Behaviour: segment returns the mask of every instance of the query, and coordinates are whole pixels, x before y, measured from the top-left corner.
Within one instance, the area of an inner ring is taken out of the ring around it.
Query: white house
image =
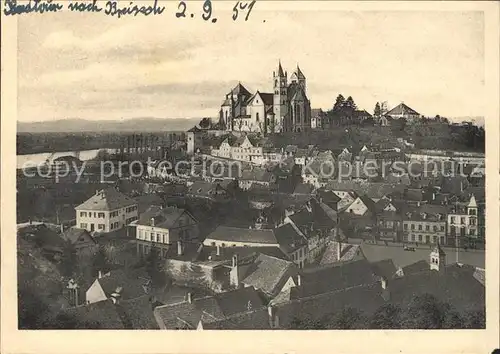
[[[136,201],[130,198],[113,188],[107,188],[109,189],[99,190],[89,199],[75,208],[76,214],[76,226],[81,229],[84,229],[90,232],[100,232],[104,233],[118,230],[138,219],[138,205]]]

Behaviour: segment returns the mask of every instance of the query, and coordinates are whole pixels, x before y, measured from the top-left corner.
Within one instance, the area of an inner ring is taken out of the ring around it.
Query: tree
[[[211,127],[212,123],[210,118],[204,118],[200,121],[199,126],[203,129],[207,129]]]
[[[378,103],[377,101],[374,109],[374,116],[376,117],[380,117],[381,115],[381,109],[379,101]]]
[[[341,311],[337,313],[332,316],[327,316],[322,319],[321,322],[326,329],[357,329],[366,328],[365,319],[361,312],[354,308],[350,307],[344,307]]]
[[[392,304],[385,304],[378,308],[377,310],[370,319],[370,328],[377,329],[392,329],[401,328],[401,315],[402,311],[399,307]]]
[[[61,270],[61,274],[66,277],[71,277],[76,273],[78,261],[77,257],[77,253],[75,248],[70,242],[65,242],[63,249],[63,254],[60,265]]]
[[[332,110],[334,114],[335,113],[340,113],[345,104],[345,99],[343,95],[341,94],[339,94],[336,99],[335,103]]]
[[[410,302],[404,317],[403,324],[403,328],[410,329],[438,329],[442,328],[446,308],[437,299],[437,298],[430,294],[423,294],[421,295],[415,295]]]
[[[344,106],[347,110],[350,113],[354,112],[357,108],[357,106],[354,101],[352,97],[353,96],[349,96],[345,102],[345,104]]]
[[[160,251],[154,242],[149,253],[145,260],[145,265],[146,271],[151,281],[153,289],[154,288],[162,287],[165,283],[165,275],[163,272],[162,260],[160,255]]]
[[[92,276],[96,276],[99,272],[99,271],[106,272],[110,270],[110,264],[106,251],[103,247],[99,247],[98,251],[94,256],[94,257],[92,261]]]

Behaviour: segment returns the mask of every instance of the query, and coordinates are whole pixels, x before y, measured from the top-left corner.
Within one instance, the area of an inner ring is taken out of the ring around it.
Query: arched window
[[[259,114],[257,111],[256,116],[256,121],[259,122]]]

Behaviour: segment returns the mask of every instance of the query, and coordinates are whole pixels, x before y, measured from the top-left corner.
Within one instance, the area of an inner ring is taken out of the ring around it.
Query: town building
[[[326,113],[321,109],[312,109],[311,112],[311,128],[314,129],[324,129],[326,124]]]
[[[106,188],[108,189],[99,190],[89,199],[75,208],[76,214],[76,226],[81,229],[84,229],[90,232],[106,233],[122,229],[138,218],[138,204],[134,199],[130,198],[113,188]]]
[[[170,207],[164,208],[160,206],[151,206],[146,212],[142,214],[136,224],[136,237],[137,253],[146,255],[150,252],[152,247],[157,247],[161,256],[165,257],[170,247],[179,247],[178,242],[181,242],[181,248],[183,243],[197,243],[199,232],[197,220],[186,210],[175,207]]]
[[[447,211],[446,206],[425,204],[420,207],[409,209],[403,216],[403,242],[409,242],[431,244],[439,243],[444,245],[446,241],[446,217]]]
[[[266,132],[280,132],[293,131],[298,132],[310,130],[311,126],[311,105],[306,93],[306,77],[298,66],[288,82],[288,73],[283,70],[280,61],[277,71],[273,72],[273,93],[267,93],[258,91],[252,94],[240,83],[226,95],[219,113],[220,121],[224,122],[227,131]]]
[[[237,138],[231,135],[222,142],[218,148],[213,148],[210,154],[215,157],[240,161],[260,165],[264,165],[270,162],[278,163],[284,159],[284,152],[280,149],[273,148],[272,144],[266,139],[261,139],[247,135]]]
[[[195,125],[194,127],[188,130],[186,136],[187,134],[187,153],[188,155],[192,155],[198,151],[203,145],[203,131]]]
[[[453,245],[457,243],[457,238],[459,244],[465,241],[465,238],[477,239],[481,237],[479,230],[479,216],[480,210],[474,194],[472,194],[468,202],[464,203],[456,203],[452,208],[447,217],[448,219],[447,225],[448,229],[448,243]]]

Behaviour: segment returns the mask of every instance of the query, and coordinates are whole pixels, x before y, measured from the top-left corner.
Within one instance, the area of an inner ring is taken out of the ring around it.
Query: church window
[[[256,121],[259,122],[259,114],[257,111],[256,116]]]
[[[278,80],[275,80],[275,86],[278,86]]]

